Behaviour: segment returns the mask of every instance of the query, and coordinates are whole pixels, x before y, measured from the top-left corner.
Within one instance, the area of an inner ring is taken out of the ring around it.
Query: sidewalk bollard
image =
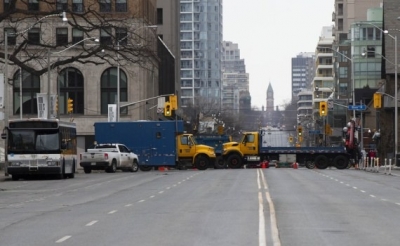
[[[379,158],[375,158],[375,167],[377,168],[375,168],[377,173],[379,173]]]
[[[392,159],[389,159],[389,175],[391,175],[391,169],[392,163]]]
[[[386,165],[387,167],[387,158],[385,158],[384,163],[384,174],[387,174],[386,167],[387,169]]]

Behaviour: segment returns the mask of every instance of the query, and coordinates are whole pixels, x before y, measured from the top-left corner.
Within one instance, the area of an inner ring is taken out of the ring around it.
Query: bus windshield
[[[21,152],[28,153],[32,153],[47,151],[54,151],[59,150],[59,138],[58,129],[52,130],[11,130],[9,138],[9,151],[23,153]]]

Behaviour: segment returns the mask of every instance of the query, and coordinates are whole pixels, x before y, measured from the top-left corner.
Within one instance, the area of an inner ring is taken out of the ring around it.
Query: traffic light
[[[172,115],[171,108],[171,106],[170,102],[165,102],[164,109],[164,116],[169,117]]]
[[[169,97],[169,101],[171,106],[171,110],[176,110],[178,109],[177,102],[177,96],[175,95],[170,95]]]
[[[58,112],[58,96],[55,103],[55,112]]]
[[[289,138],[289,142],[292,143],[293,141],[293,137],[291,135]]]
[[[68,98],[67,101],[67,113],[72,113],[73,111],[73,100],[70,98]]]
[[[319,110],[320,116],[327,116],[328,110],[327,106],[327,102],[325,101],[321,101],[319,105],[320,106]]]
[[[302,126],[298,126],[297,130],[299,138],[300,137],[302,136]]]
[[[374,108],[381,108],[382,104],[381,99],[382,98],[382,94],[378,93],[374,93],[373,98],[373,104]]]

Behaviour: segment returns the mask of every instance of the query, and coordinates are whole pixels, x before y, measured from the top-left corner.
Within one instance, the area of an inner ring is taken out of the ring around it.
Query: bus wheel
[[[91,168],[84,167],[84,171],[87,175],[88,174],[92,172]]]
[[[242,167],[242,161],[241,157],[237,154],[233,154],[229,156],[227,160],[228,166],[228,167],[233,169],[237,169]]]
[[[329,163],[329,161],[327,157],[323,155],[320,155],[316,157],[314,161],[315,164],[318,169],[326,169],[328,167]]]

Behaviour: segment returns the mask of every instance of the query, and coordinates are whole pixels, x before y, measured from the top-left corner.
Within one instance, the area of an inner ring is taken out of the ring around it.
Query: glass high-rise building
[[[199,101],[212,103],[221,107],[221,100],[222,84],[221,79],[222,39],[222,0],[180,0],[180,38],[181,60],[180,84],[181,88],[181,105],[196,105]]]

